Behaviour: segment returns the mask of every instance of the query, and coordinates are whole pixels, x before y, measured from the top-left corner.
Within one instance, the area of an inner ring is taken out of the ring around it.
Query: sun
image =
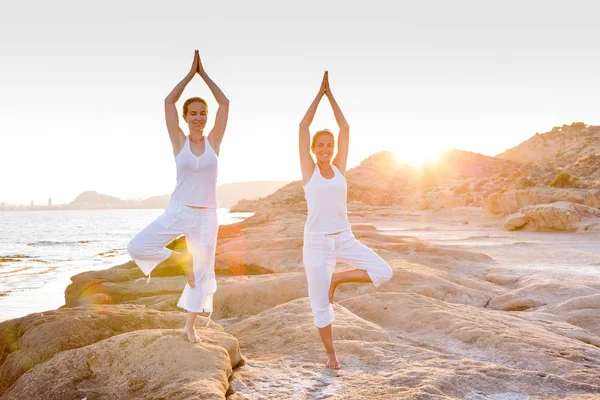
[[[393,151],[398,162],[404,164],[408,164],[416,168],[420,168],[427,164],[432,164],[438,161],[445,150],[445,148],[425,143],[406,142],[400,149],[396,148]]]

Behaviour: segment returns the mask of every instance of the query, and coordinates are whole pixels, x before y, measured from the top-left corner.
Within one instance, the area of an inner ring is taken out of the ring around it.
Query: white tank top
[[[210,208],[217,208],[216,191],[216,186],[218,171],[218,159],[216,154],[210,145],[208,138],[204,138],[205,146],[205,152],[199,157],[193,154],[190,147],[190,142],[187,136],[182,150],[175,157],[177,172],[176,186],[171,196],[171,201],[177,202],[189,206],[200,206]]]
[[[308,217],[305,226],[305,233],[329,234],[344,231],[351,229],[347,216],[347,208],[346,204],[347,196],[347,183],[342,173],[333,164],[334,177],[330,179],[324,178],[321,174],[318,165],[316,165],[311,179],[304,186],[305,197],[307,201],[308,209]]]

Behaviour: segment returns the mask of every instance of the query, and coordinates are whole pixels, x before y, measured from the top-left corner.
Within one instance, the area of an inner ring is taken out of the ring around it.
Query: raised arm
[[[327,74],[326,85],[326,89],[325,93],[332,107],[335,118],[339,128],[338,143],[338,147],[337,154],[333,162],[334,165],[345,175],[349,146],[349,126],[337,102],[334,97],[329,85],[328,75]]]
[[[197,71],[199,62],[199,55],[197,49],[194,54],[194,59],[191,69],[181,82],[178,83],[165,99],[165,117],[167,128],[173,148],[173,151],[176,156],[181,150],[185,142],[185,135],[179,125],[179,121],[176,104],[188,83],[191,81]]]
[[[214,126],[208,136],[211,145],[218,156],[220,147],[225,131],[227,125],[229,109],[229,100],[221,90],[208,75],[204,69],[201,60],[199,59],[197,68],[197,71],[209,88],[218,104],[218,108],[216,113]]]
[[[314,171],[315,165],[314,161],[310,153],[310,133],[309,128],[312,122],[321,99],[325,93],[326,71],[325,73],[319,91],[308,109],[299,126],[299,148],[300,162],[302,174],[302,181],[303,185],[309,181]]]

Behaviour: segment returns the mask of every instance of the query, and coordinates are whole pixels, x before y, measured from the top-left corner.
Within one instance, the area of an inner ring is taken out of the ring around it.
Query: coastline
[[[0,214],[4,228],[0,235],[0,294],[0,321],[22,317],[28,314],[58,308],[64,305],[64,290],[71,282],[71,277],[82,272],[104,270],[129,261],[125,246],[137,232],[163,212],[163,209],[137,209],[135,210],[81,210],[57,211],[50,213],[38,211]],[[251,213],[229,213],[227,209],[219,209],[219,218],[223,224],[235,223],[248,217]]]
[[[143,374],[147,383],[135,392],[142,396],[154,387],[169,387],[160,376],[169,373],[143,359],[151,354],[136,345],[151,340],[173,347],[172,353],[151,346],[154,355],[170,366],[171,360],[189,360],[186,352],[219,349],[230,356],[214,364],[208,359],[190,361],[198,371],[224,371],[212,384],[197,376],[189,377],[190,393],[214,393],[214,398],[244,399],[261,398],[294,398],[300,393],[317,398],[333,397],[359,399],[372,398],[373,393],[387,398],[426,397],[434,393],[440,398],[592,398],[600,395],[600,266],[595,264],[600,231],[573,233],[506,231],[503,216],[491,215],[476,207],[414,212],[381,207],[349,212],[355,236],[379,253],[394,269],[394,279],[376,290],[373,286],[348,284],[336,293],[336,342],[343,368],[341,374],[322,370],[323,354],[312,322],[301,255],[304,214],[281,211],[258,213],[240,223],[220,227],[216,261],[219,288],[215,297],[214,322],[206,329],[204,317],[197,324],[204,342],[190,346],[178,332],[185,314],[175,307],[184,279],[173,265],[156,272],[148,285],[132,261],[104,271],[87,272],[74,276],[65,293],[67,307],[6,322],[0,325],[35,331],[76,318],[79,328],[67,328],[67,338],[50,340],[74,340],[71,353],[59,347],[40,358],[49,362],[34,366],[28,375],[11,375],[9,398],[45,388],[40,379],[44,365],[59,370],[93,353],[100,359],[114,353],[113,346],[120,345],[119,360],[127,372],[122,383],[105,390],[92,385],[97,393],[127,393],[130,382],[141,379],[130,363],[139,362],[153,375]],[[99,319],[119,328],[88,340],[84,334]],[[112,375],[93,361],[96,382]],[[86,395],[91,381],[85,387],[64,383],[79,395]],[[548,265],[533,264],[536,255]],[[77,367],[66,375],[78,376]]]

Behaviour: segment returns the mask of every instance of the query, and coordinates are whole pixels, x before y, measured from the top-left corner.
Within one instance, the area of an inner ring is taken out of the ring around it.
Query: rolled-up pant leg
[[[323,235],[305,235],[304,239],[303,254],[303,262],[307,277],[308,285],[309,298],[314,318],[314,323],[316,327],[323,328],[331,324],[334,320],[334,312],[328,296],[333,272],[335,268],[336,258],[334,250],[332,245],[332,241]]]
[[[179,216],[167,210],[165,212],[136,235],[128,245],[127,249],[131,257],[142,271],[148,276],[156,266],[171,256],[172,251],[164,247],[185,232],[185,221]]]
[[[192,221],[189,228],[186,232],[186,240],[188,251],[193,255],[194,289],[187,282],[182,293],[177,306],[191,312],[205,312],[212,313],[213,309],[213,296],[217,288],[217,284],[214,270],[216,245],[218,228],[217,215],[217,209],[194,209]]]
[[[340,237],[340,244],[337,250],[337,259],[350,265],[356,268],[366,270],[374,285],[378,286],[390,280],[392,276],[392,270],[388,264],[376,253],[365,245],[358,241],[351,232],[341,234],[345,236]]]

